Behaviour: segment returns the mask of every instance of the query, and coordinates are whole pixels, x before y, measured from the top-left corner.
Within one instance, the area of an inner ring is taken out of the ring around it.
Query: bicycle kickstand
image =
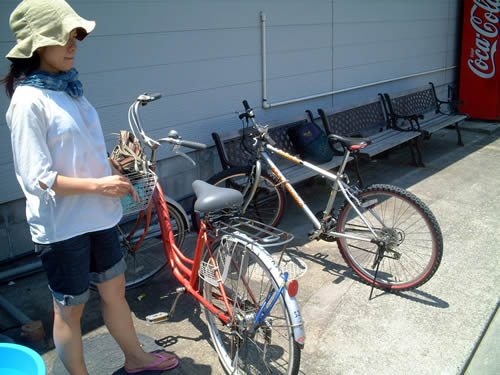
[[[376,264],[375,274],[373,280],[371,288],[369,300],[373,299],[372,298],[373,291],[375,286],[376,280],[378,273],[380,262],[381,262],[381,258],[378,258],[378,255],[377,255]]]

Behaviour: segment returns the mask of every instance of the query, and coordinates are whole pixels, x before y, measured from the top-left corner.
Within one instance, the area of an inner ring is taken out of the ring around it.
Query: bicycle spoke
[[[245,217],[259,221],[272,226],[276,226],[281,218],[284,207],[284,195],[283,191],[274,175],[269,175],[265,172],[262,173],[257,188],[253,197],[249,196],[254,179],[253,171],[251,167],[235,167],[223,171],[211,178],[208,182],[216,186],[227,187],[235,189],[241,192],[244,196],[245,202],[249,202],[243,214]]]
[[[365,282],[372,283],[376,276],[376,287],[392,290],[392,289],[405,290],[414,288],[428,281],[439,265],[442,254],[442,237],[438,224],[429,209],[411,193],[390,185],[375,185],[360,192],[358,198],[362,202],[378,202],[363,212],[364,217],[370,225],[374,220],[382,223],[382,228],[372,228],[378,236],[377,245],[362,241],[339,236],[338,240],[339,248],[344,259]],[[338,232],[371,238],[370,230],[350,204],[345,204],[341,211],[338,224]]]
[[[207,312],[207,317],[211,333],[218,352],[225,367],[228,372],[239,371],[252,374],[271,373],[288,373],[289,369],[294,368],[297,355],[297,348],[294,342],[287,309],[281,296],[268,315],[264,317],[262,324],[256,325],[258,315],[261,310],[271,298],[270,291],[277,293],[279,288],[266,268],[257,256],[247,248],[234,241],[235,248],[228,248],[232,244],[222,242],[218,249],[213,253],[220,269],[224,268],[227,254],[232,254],[230,261],[230,267],[224,285],[233,314],[233,320],[224,326],[212,313]],[[205,298],[224,311],[224,303],[221,299],[222,294],[211,284],[205,282],[203,286]]]

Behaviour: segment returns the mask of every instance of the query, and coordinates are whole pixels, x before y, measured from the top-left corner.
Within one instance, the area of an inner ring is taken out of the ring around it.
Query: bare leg
[[[104,321],[109,331],[123,351],[125,356],[125,367],[128,369],[135,369],[148,366],[158,361],[158,357],[154,356],[150,353],[144,352],[140,344],[134,327],[130,309],[125,297],[125,278],[123,274],[115,278],[106,282],[97,285],[102,301],[102,313]],[[172,359],[162,363],[161,367],[168,367],[174,363],[174,356],[166,356]]]
[[[54,318],[53,335],[54,341],[59,357],[68,371],[73,375],[88,375],[83,356],[83,348],[80,322],[84,308],[84,304],[73,306],[66,306],[58,304],[54,299]]]

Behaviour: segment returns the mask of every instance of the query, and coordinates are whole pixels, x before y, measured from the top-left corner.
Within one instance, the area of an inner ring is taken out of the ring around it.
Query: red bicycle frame
[[[161,185],[157,184],[156,190],[153,195],[153,201],[156,208],[161,230],[165,254],[174,275],[183,285],[190,294],[191,294],[226,324],[232,320],[233,316],[232,312],[219,271],[215,266],[214,269],[218,282],[221,296],[227,309],[227,313],[221,310],[208,301],[201,295],[199,287],[199,277],[198,273],[204,252],[205,246],[208,252],[210,261],[214,267],[216,263],[214,258],[211,246],[215,239],[209,236],[210,231],[207,227],[206,223],[202,221],[199,231],[195,254],[193,259],[186,257],[176,244],[168,210]]]

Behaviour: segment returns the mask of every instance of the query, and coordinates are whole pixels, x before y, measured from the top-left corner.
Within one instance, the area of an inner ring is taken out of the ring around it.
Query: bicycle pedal
[[[167,321],[169,318],[169,314],[164,312],[160,312],[146,316],[146,320],[151,323],[158,324],[156,323],[161,323]]]

